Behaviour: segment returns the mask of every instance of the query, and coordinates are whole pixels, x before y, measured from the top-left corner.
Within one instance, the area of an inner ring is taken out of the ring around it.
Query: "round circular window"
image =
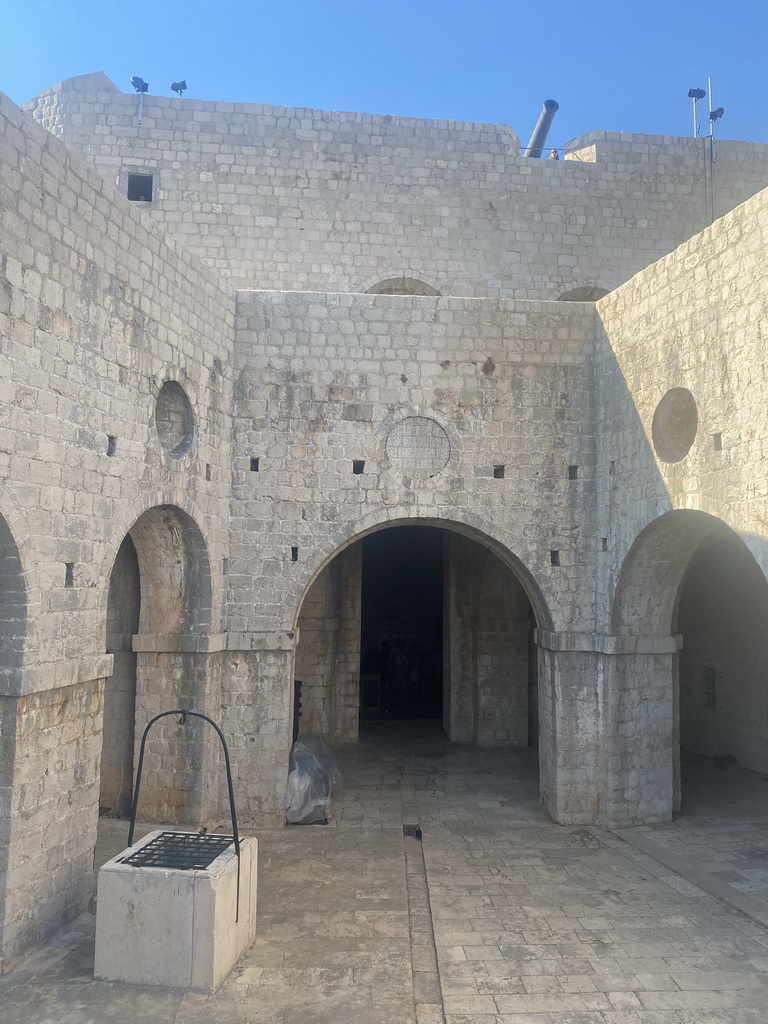
[[[652,427],[652,437],[654,448],[660,460],[669,463],[681,461],[688,453],[696,437],[698,426],[698,413],[696,403],[690,391],[684,388],[675,388],[668,391],[660,401],[653,416]]]
[[[386,439],[386,453],[392,465],[398,469],[418,477],[429,477],[443,469],[448,463],[451,453],[450,441],[443,427],[431,418],[418,416],[409,417],[392,427]]]
[[[165,453],[175,459],[182,458],[189,450],[193,442],[195,425],[192,405],[183,388],[175,381],[166,381],[162,386],[156,402],[155,419],[158,438]]]

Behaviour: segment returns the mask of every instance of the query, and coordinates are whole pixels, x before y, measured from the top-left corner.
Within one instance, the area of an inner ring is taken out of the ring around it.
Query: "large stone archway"
[[[296,677],[303,681],[302,710],[304,730],[320,732],[332,740],[346,742],[357,740],[359,712],[402,717],[442,717],[444,730],[451,740],[487,746],[527,746],[529,739],[529,685],[536,689],[536,657],[529,658],[536,619],[524,587],[513,571],[485,546],[450,529],[406,523],[372,532],[338,554],[315,579],[304,597],[298,623],[299,641],[296,656]],[[442,700],[434,692],[437,675],[442,678]]]
[[[762,667],[768,648],[765,637],[768,620],[768,581],[744,540],[718,518],[696,510],[675,510],[656,519],[637,536],[620,569],[613,601],[611,626],[615,639],[613,656],[604,660],[603,709],[604,759],[606,783],[603,816],[614,825],[667,820],[681,807],[680,745],[704,754],[733,754],[763,770],[757,749],[768,728]],[[719,689],[730,707],[718,706],[718,677],[723,685]]]
[[[444,536],[444,676],[443,729],[455,741],[491,746],[527,745],[531,728],[539,740],[541,798],[555,820],[566,823],[594,821],[597,816],[597,752],[599,744],[595,706],[596,654],[557,640],[544,596],[532,573],[504,546],[465,525],[439,520],[405,519],[380,523],[347,539],[313,576],[299,602],[296,623],[298,638],[294,676],[310,683],[303,695],[304,730],[322,732],[333,741],[350,742],[357,738],[361,674],[360,617],[364,538],[374,533],[416,527],[436,530]]]
[[[125,813],[130,809],[134,767],[143,730],[153,715],[178,707],[205,712],[208,708],[211,664],[201,640],[211,629],[211,578],[205,541],[194,519],[178,507],[167,505],[149,509],[137,519],[120,545],[111,573],[107,612],[107,650],[114,655],[113,674],[106,680],[100,806],[107,813]],[[216,751],[195,719],[182,728],[165,719],[153,732],[145,765],[140,812],[143,818],[167,822],[200,822],[217,807],[218,774],[205,769]]]

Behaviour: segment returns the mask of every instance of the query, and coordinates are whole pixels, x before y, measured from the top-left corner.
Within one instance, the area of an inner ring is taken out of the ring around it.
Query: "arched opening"
[[[4,518],[0,516],[0,670],[5,676],[17,672],[21,665],[26,626],[26,591],[19,552],[10,530]],[[4,687],[2,692],[8,692],[12,687]]]
[[[4,947],[6,937],[2,929],[6,916],[6,898],[9,846],[11,830],[12,797],[16,756],[18,700],[13,694],[18,693],[18,674],[21,669],[27,617],[27,595],[19,551],[4,517],[0,516],[0,677],[2,681],[0,685],[0,950]]]
[[[660,763],[669,758],[673,792],[673,809],[685,811],[686,777],[701,769],[701,758],[709,758],[709,767],[735,765],[759,772],[768,772],[768,687],[764,668],[768,654],[768,581],[751,551],[737,534],[717,518],[701,512],[677,510],[660,517],[640,534],[624,562],[616,592],[612,624],[614,633],[643,638],[658,647],[665,636],[676,636],[678,653],[635,655],[631,672],[640,687],[634,697],[626,678],[616,703],[625,706],[621,718],[634,718],[623,730],[639,738],[639,747],[653,751]]]
[[[448,528],[410,522],[380,528],[353,542],[330,561],[306,591],[299,616],[295,676],[302,684],[302,732],[319,732],[332,742],[355,742],[361,725],[384,721],[436,720],[450,740],[490,747],[522,747],[536,743],[538,733],[537,658],[532,637],[538,620],[521,577],[484,543]]]
[[[581,286],[565,292],[557,298],[561,301],[594,302],[608,294],[608,290],[597,286]]]
[[[702,541],[692,558],[680,590],[675,631],[682,636],[679,664],[680,751],[716,759],[724,767],[739,765],[754,772],[768,773],[768,592],[768,582],[747,546],[736,534],[726,528],[716,530]],[[682,782],[685,787],[685,759],[683,755]]]
[[[435,288],[420,280],[411,277],[401,276],[402,277],[390,278],[379,282],[367,290],[367,294],[392,295],[429,296],[436,296],[440,294]]]
[[[136,691],[136,655],[133,650],[133,636],[138,633],[141,591],[138,558],[131,536],[127,535],[120,546],[110,578],[107,611],[107,652],[113,655],[113,674],[105,681],[103,742],[101,762],[99,807],[101,814],[120,816],[130,811],[133,786],[134,734]]]
[[[134,779],[134,767],[143,730],[153,715],[177,707],[199,710],[204,705],[206,685],[205,656],[195,652],[194,635],[209,632],[211,608],[210,575],[205,540],[188,513],[172,506],[158,506],[139,516],[120,545],[110,576],[107,611],[107,649],[114,657],[113,673],[106,681],[104,703],[104,728],[101,766],[100,809],[103,814],[120,815],[129,812]],[[169,719],[153,734],[154,752],[147,762],[147,773],[142,783],[141,815],[146,819],[165,822],[201,821],[204,788],[202,779],[204,734],[196,720],[180,728]]]

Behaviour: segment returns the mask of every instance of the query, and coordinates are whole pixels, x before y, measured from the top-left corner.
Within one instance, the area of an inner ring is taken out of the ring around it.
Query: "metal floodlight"
[[[141,78],[137,76],[134,76],[129,79],[131,84],[139,94],[147,92],[149,87],[147,82],[146,82]]]
[[[187,82],[183,80],[181,81],[171,83],[170,87],[172,91],[176,93],[182,99],[183,94],[187,89]]]
[[[724,112],[724,108],[719,107],[714,110],[710,111],[709,116],[710,121],[714,122],[723,116]]]

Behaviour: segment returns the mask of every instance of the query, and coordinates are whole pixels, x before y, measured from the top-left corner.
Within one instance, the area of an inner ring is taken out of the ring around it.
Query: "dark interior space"
[[[768,585],[758,563],[741,538],[730,531],[717,531],[705,540],[693,556],[679,595],[676,631],[684,638],[679,656],[679,713],[681,750],[715,759],[715,766],[732,771],[742,768],[763,773],[768,769],[765,740],[768,691],[765,682],[765,666],[768,655],[768,640],[764,626],[768,613]]]
[[[443,535],[441,530],[432,527],[404,526],[375,533],[363,539],[361,653],[361,715],[363,719],[412,719],[440,718],[442,714],[443,660]]]

